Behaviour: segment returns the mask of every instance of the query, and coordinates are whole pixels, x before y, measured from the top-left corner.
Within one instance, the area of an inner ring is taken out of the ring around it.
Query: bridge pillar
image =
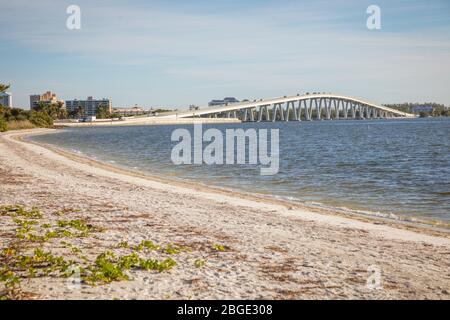
[[[352,119],[356,119],[356,105],[352,102],[350,102],[351,110]]]
[[[319,103],[317,103],[317,99],[313,99],[315,100],[316,110],[316,118],[317,120],[321,120],[321,116],[322,102],[322,98],[318,99],[319,101]]]
[[[348,111],[349,105],[349,101],[345,101],[345,104],[343,100],[343,106],[344,118],[347,119],[348,117]]]
[[[255,121],[255,115],[252,108],[250,108],[251,109],[248,109],[249,114],[250,112],[250,121],[253,122]]]
[[[247,121],[248,113],[248,109],[244,109],[243,114],[243,116],[242,121],[245,122]]]
[[[312,105],[312,101],[310,100],[305,100],[303,104],[304,108],[305,119],[306,121],[310,121],[310,114],[309,110],[311,109]],[[309,101],[309,106],[308,104]],[[300,107],[301,109],[301,104]]]
[[[269,109],[270,105],[266,105],[265,107],[264,105],[265,113],[265,117],[266,117],[265,121],[270,121],[270,116]]]
[[[340,99],[334,99],[333,101],[335,113],[335,119],[339,119],[340,115],[339,114],[340,110],[338,109],[340,109],[340,105],[341,101]]]
[[[313,99],[311,99],[309,100],[310,104],[309,102],[309,107],[305,105],[306,109],[305,109],[307,112],[307,119],[308,121],[312,121],[312,116],[313,104],[313,100],[315,104],[315,100]]]
[[[295,104],[294,100],[292,103],[292,107],[293,111],[294,120],[298,121],[299,119],[298,115],[298,111],[295,105]]]
[[[286,102],[286,105],[284,113],[284,119],[287,123],[289,120],[290,106],[290,102]],[[281,110],[283,114],[283,107],[281,107]]]
[[[302,105],[303,100],[299,100],[299,102],[297,110],[297,120],[300,121],[301,121],[301,117],[302,111],[301,113]],[[294,107],[295,109],[295,104]]]
[[[297,120],[296,114],[297,114],[295,106],[295,102],[293,101],[290,102],[290,106],[289,108],[290,110],[288,115],[289,116],[290,116],[291,112],[292,109],[292,118],[295,120]],[[290,120],[289,118],[288,116],[288,119],[289,120]]]
[[[326,99],[324,100],[325,102],[325,108],[326,116],[326,120],[331,120],[331,103],[332,103],[331,99]]]
[[[277,104],[274,104],[272,108],[272,122],[275,122],[276,120],[277,112],[277,108],[278,108]]]

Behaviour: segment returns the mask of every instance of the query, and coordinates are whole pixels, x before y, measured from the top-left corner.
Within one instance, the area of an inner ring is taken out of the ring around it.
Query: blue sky
[[[186,107],[190,104],[205,105],[210,99],[234,95],[239,99],[267,98],[309,91],[321,91],[341,93],[382,103],[413,101],[436,101],[450,106],[450,1],[429,0],[389,1],[370,0],[300,1],[234,1],[192,1],[186,0],[162,1],[0,0],[0,82],[10,83],[14,105],[28,108],[30,94],[53,90],[62,99],[83,98],[89,95],[100,98],[109,97],[115,106],[127,106],[135,104],[150,106]],[[81,30],[67,30],[66,25],[66,9],[71,3],[81,7]],[[381,8],[382,29],[370,31],[366,28],[367,6],[375,4]]]

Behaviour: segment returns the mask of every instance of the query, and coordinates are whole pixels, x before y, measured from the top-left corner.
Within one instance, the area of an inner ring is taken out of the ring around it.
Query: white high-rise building
[[[12,107],[12,94],[8,92],[5,92],[0,94],[0,105],[10,107]]]
[[[96,116],[100,106],[104,106],[107,107],[109,112],[112,113],[112,105],[110,99],[103,99],[97,100],[90,96],[85,100],[66,100],[66,110],[70,113],[75,113],[80,110],[83,116]]]

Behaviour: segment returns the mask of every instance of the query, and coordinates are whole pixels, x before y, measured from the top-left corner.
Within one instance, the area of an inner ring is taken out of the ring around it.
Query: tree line
[[[55,119],[67,117],[67,115],[62,103],[52,104],[46,104],[41,102],[32,110],[24,110],[20,108],[14,108],[0,105],[0,132],[16,129],[23,129],[37,127],[43,127],[45,128],[52,127]],[[0,84],[0,93],[4,93],[10,86],[8,85]]]
[[[427,103],[409,103],[389,104],[385,104],[384,106],[398,110],[404,112],[410,113],[414,113],[414,108],[424,106],[428,106],[432,107],[432,110],[428,111],[420,111],[419,114],[424,117],[427,116],[439,117],[440,116],[450,116],[450,110],[447,108],[442,104],[431,102]]]
[[[85,110],[81,107],[76,110],[69,113],[64,106],[63,102],[58,102],[50,104],[45,102],[39,101],[32,110],[26,110],[19,108],[14,108],[0,105],[0,132],[18,129],[27,129],[36,127],[47,128],[52,127],[55,120],[59,119],[76,118],[80,118],[85,116]],[[121,115],[111,113],[107,105],[101,105],[98,109],[96,116],[100,119],[115,118],[119,118]],[[4,93],[11,86],[3,84],[0,84],[0,93]]]

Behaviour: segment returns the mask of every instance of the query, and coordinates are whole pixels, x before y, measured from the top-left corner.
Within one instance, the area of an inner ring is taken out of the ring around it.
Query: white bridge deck
[[[235,118],[245,121],[286,121],[295,120],[299,121],[304,120],[323,119],[364,119],[387,118],[399,117],[406,118],[415,118],[415,115],[403,112],[380,105],[372,103],[346,96],[330,94],[311,94],[307,95],[301,95],[254,101],[250,101],[218,106],[200,108],[197,110],[193,110],[167,114],[162,114],[157,118],[189,118],[202,117],[225,118]]]

